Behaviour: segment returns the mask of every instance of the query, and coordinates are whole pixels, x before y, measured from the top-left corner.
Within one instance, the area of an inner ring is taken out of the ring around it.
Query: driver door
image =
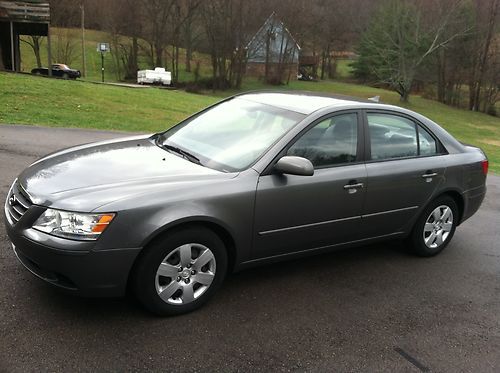
[[[313,176],[284,175],[275,173],[261,176],[257,185],[254,231],[254,259],[283,255],[337,244],[358,239],[361,228],[361,215],[365,196],[366,168],[362,160],[362,129],[360,113],[354,111],[323,118],[311,126],[284,151],[286,155],[300,156],[308,159],[313,163],[315,171]]]

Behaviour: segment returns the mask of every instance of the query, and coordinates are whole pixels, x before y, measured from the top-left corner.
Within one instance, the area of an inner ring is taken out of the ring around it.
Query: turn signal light
[[[102,215],[99,220],[92,229],[92,232],[95,233],[102,233],[107,227],[114,217],[114,215],[108,214],[106,215]]]

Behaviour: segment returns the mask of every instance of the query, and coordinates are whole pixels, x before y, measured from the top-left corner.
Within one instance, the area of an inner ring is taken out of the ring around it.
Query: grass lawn
[[[351,60],[345,59],[341,59],[337,61],[336,76],[337,77],[342,79],[343,78],[351,78],[352,76],[352,67],[350,66],[353,61]]]
[[[218,92],[199,95],[182,92],[156,89],[140,89],[116,87],[76,81],[68,81],[27,76],[18,74],[0,73],[0,123],[11,123],[137,131],[151,132],[165,129],[198,110],[234,92]],[[490,169],[500,174],[500,118],[453,108],[437,102],[412,95],[409,103],[403,106],[420,113],[439,123],[461,141],[479,146],[486,152],[490,160]],[[284,90],[306,90],[341,94],[365,98],[379,95],[384,103],[400,105],[399,96],[391,91],[352,84],[328,81],[320,82],[307,82],[293,81],[288,86],[279,87]],[[249,90],[268,88],[257,80],[247,79],[242,89]]]
[[[14,123],[40,125],[105,129],[114,130],[151,132],[165,129],[200,109],[216,101],[215,97],[191,94],[180,91],[172,91],[150,88],[127,88],[77,81],[69,81],[9,73],[0,73],[0,123]]]

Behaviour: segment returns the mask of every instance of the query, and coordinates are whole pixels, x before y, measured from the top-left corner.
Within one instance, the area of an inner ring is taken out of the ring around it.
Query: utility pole
[[[81,14],[81,19],[82,39],[82,65],[83,63],[82,70],[82,77],[86,77],[86,64],[85,43],[85,15],[84,0],[82,0],[80,4]]]
[[[104,69],[105,71],[104,66],[104,53],[105,52],[101,51],[101,65],[102,79],[102,83],[104,83]]]

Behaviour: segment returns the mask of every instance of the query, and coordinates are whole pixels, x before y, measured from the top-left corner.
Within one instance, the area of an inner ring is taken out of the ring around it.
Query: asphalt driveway
[[[147,313],[131,299],[83,299],[62,294],[35,278],[19,264],[10,248],[3,225],[0,229],[0,371],[123,371],[147,369],[157,371],[389,371],[500,372],[500,177],[489,175],[487,199],[478,214],[458,228],[454,240],[442,254],[435,258],[423,259],[406,254],[400,244],[394,243],[367,247],[257,268],[230,276],[218,295],[207,305],[195,313],[173,318],[157,318]],[[19,172],[37,158],[51,151],[76,144],[121,136],[122,133],[0,125],[0,198],[3,204],[8,187]]]

